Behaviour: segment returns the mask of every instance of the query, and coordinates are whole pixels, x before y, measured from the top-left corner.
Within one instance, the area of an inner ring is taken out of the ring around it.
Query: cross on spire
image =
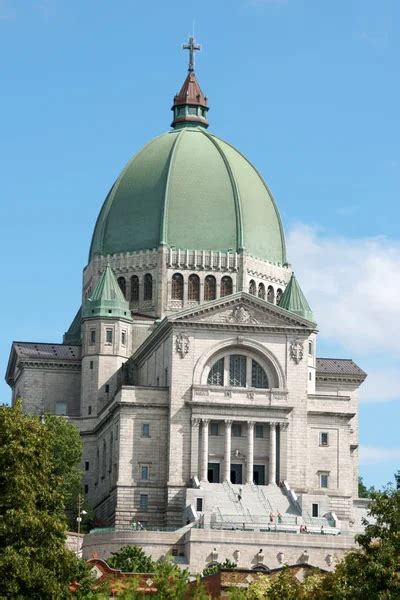
[[[199,51],[201,50],[201,46],[195,42],[195,38],[192,36],[190,36],[188,42],[189,43],[183,44],[183,49],[185,50],[189,50],[189,64],[188,69],[189,73],[194,71],[195,63],[195,51]]]

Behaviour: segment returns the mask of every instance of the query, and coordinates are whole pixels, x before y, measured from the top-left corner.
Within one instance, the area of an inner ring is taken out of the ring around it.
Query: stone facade
[[[350,373],[346,360],[341,373],[330,373],[316,356],[316,325],[246,291],[249,277],[257,277],[253,270],[240,290],[225,297],[172,310],[169,291],[163,320],[133,316],[133,320],[101,317],[82,321],[82,346],[31,344],[14,344],[7,376],[15,397],[20,396],[28,413],[64,412],[81,431],[84,448],[82,466],[84,490],[100,527],[115,527],[113,534],[91,534],[83,544],[87,557],[94,548],[104,557],[127,539],[136,540],[156,557],[177,548],[193,571],[210,562],[209,552],[212,545],[223,558],[230,558],[236,546],[240,547],[241,567],[251,568],[256,546],[264,547],[267,567],[277,567],[277,552],[284,552],[289,562],[298,562],[307,546],[311,563],[326,569],[326,556],[337,556],[353,545],[353,500],[357,494],[358,403],[357,390],[365,375],[356,365]],[[272,535],[268,533],[269,514],[280,515],[285,528]],[[167,527],[177,530],[168,534],[130,531],[133,522],[146,529]],[[232,381],[232,360],[239,360],[243,381]],[[218,362],[222,381],[209,380]],[[303,526],[313,529],[314,536],[299,535]],[[317,537],[321,526],[329,529],[331,535]],[[164,275],[171,278],[175,270],[166,268]],[[254,380],[257,373],[264,383]],[[162,283],[169,290],[172,283]],[[200,523],[203,529],[191,528]]]

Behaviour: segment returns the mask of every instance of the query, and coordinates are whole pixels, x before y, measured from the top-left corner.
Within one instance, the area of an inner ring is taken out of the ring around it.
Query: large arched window
[[[258,361],[246,354],[235,354],[226,355],[216,361],[212,366],[208,373],[207,380],[207,385],[239,387],[249,387],[267,389],[270,387],[269,379],[265,370]]]
[[[282,297],[283,293],[282,289],[278,288],[276,296],[276,304],[279,305]]]
[[[153,288],[153,282],[152,275],[148,273],[144,275],[144,300],[152,300]]]
[[[258,287],[258,297],[264,299],[265,299],[265,287],[263,283],[260,283]]]
[[[210,275],[209,275],[205,277],[204,286],[204,300],[207,301],[215,300],[216,298],[216,280],[214,276]]]
[[[131,296],[131,302],[138,302],[139,300],[139,278],[135,275],[131,277],[131,292],[130,290]]]
[[[200,301],[200,280],[197,274],[191,274],[188,279],[188,300],[191,301]]]
[[[172,294],[172,299],[179,300],[183,300],[184,286],[184,282],[182,274],[178,273],[175,273],[172,277],[172,289],[171,296]]]
[[[120,288],[125,298],[126,298],[126,279],[123,277],[119,277],[117,281]]]
[[[220,296],[223,297],[232,294],[233,288],[232,278],[229,276],[225,276],[221,278]]]
[[[256,284],[254,280],[250,280],[249,285],[249,293],[253,295],[256,295]]]
[[[275,296],[273,287],[271,286],[268,287],[267,296],[267,301],[271,303],[274,303]]]

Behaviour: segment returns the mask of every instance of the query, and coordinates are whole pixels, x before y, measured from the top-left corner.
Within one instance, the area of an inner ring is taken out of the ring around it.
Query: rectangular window
[[[92,361],[90,361],[90,370],[94,370],[93,369],[94,362]]]
[[[219,435],[219,423],[211,423],[210,426],[210,435],[217,436]]]
[[[246,356],[240,355],[231,355],[229,358],[229,385],[237,387],[246,387],[246,372],[247,360]]]
[[[320,472],[319,476],[320,478],[320,487],[323,488],[327,488],[329,487],[328,482],[329,484],[329,473],[325,472]]]
[[[142,437],[150,438],[150,424],[148,423],[142,423]]]
[[[85,463],[85,471],[89,471],[89,463],[87,460]]]
[[[112,344],[113,338],[113,330],[111,329],[106,329],[106,344]]]
[[[88,407],[88,415],[91,415],[92,413],[92,407],[90,404]]]
[[[313,347],[312,342],[309,342],[308,345],[308,352],[311,356],[313,353]]]
[[[140,509],[143,510],[147,510],[148,508],[148,495],[146,494],[140,494]]]
[[[260,424],[256,424],[255,427],[255,437],[258,438],[263,438],[264,436],[264,426]]]
[[[140,477],[142,481],[148,481],[149,479],[149,466],[147,465],[141,465],[141,469],[140,473],[141,477]]]
[[[309,378],[310,382],[312,379],[312,374],[313,373],[309,372]]]
[[[126,346],[126,332],[124,331],[122,331],[121,336],[121,344],[124,346]]]
[[[241,424],[234,423],[232,426],[232,436],[235,437],[241,437],[242,433],[242,428]]]
[[[329,439],[328,436],[328,432],[321,432],[320,435],[320,445],[322,446],[326,446],[330,445],[328,443]]]
[[[55,407],[55,414],[59,416],[65,416],[67,413],[67,403],[64,401],[57,401]]]
[[[94,345],[96,341],[96,332],[93,328],[91,331],[90,329],[90,345]]]
[[[319,517],[319,507],[318,503],[313,503],[312,506],[312,517]]]
[[[203,498],[196,498],[196,511],[201,512],[203,511]]]
[[[108,394],[110,390],[110,388],[109,384],[105,384],[105,393],[106,393]]]
[[[88,484],[85,484],[84,487],[84,493],[87,494],[89,490],[89,488]]]

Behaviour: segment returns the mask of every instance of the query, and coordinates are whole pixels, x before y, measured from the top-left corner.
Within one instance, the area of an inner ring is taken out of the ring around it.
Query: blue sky
[[[203,49],[197,59],[197,75],[210,103],[210,130],[237,146],[261,170],[279,205],[286,232],[290,258],[320,326],[318,355],[352,357],[370,374],[361,397],[361,472],[368,484],[382,485],[393,478],[393,472],[400,467],[399,413],[400,391],[400,230],[399,226],[400,150],[400,88],[398,69],[400,54],[400,4],[395,0],[335,0],[220,0],[153,2],[89,0],[0,0],[0,74],[1,80],[0,171],[2,180],[0,215],[3,280],[0,361],[5,372],[11,340],[60,341],[79,304],[81,280],[95,219],[106,193],[128,159],[147,141],[170,127],[172,98],[186,76],[186,56],[180,48],[193,26]],[[2,400],[9,400],[9,389],[0,383]]]

